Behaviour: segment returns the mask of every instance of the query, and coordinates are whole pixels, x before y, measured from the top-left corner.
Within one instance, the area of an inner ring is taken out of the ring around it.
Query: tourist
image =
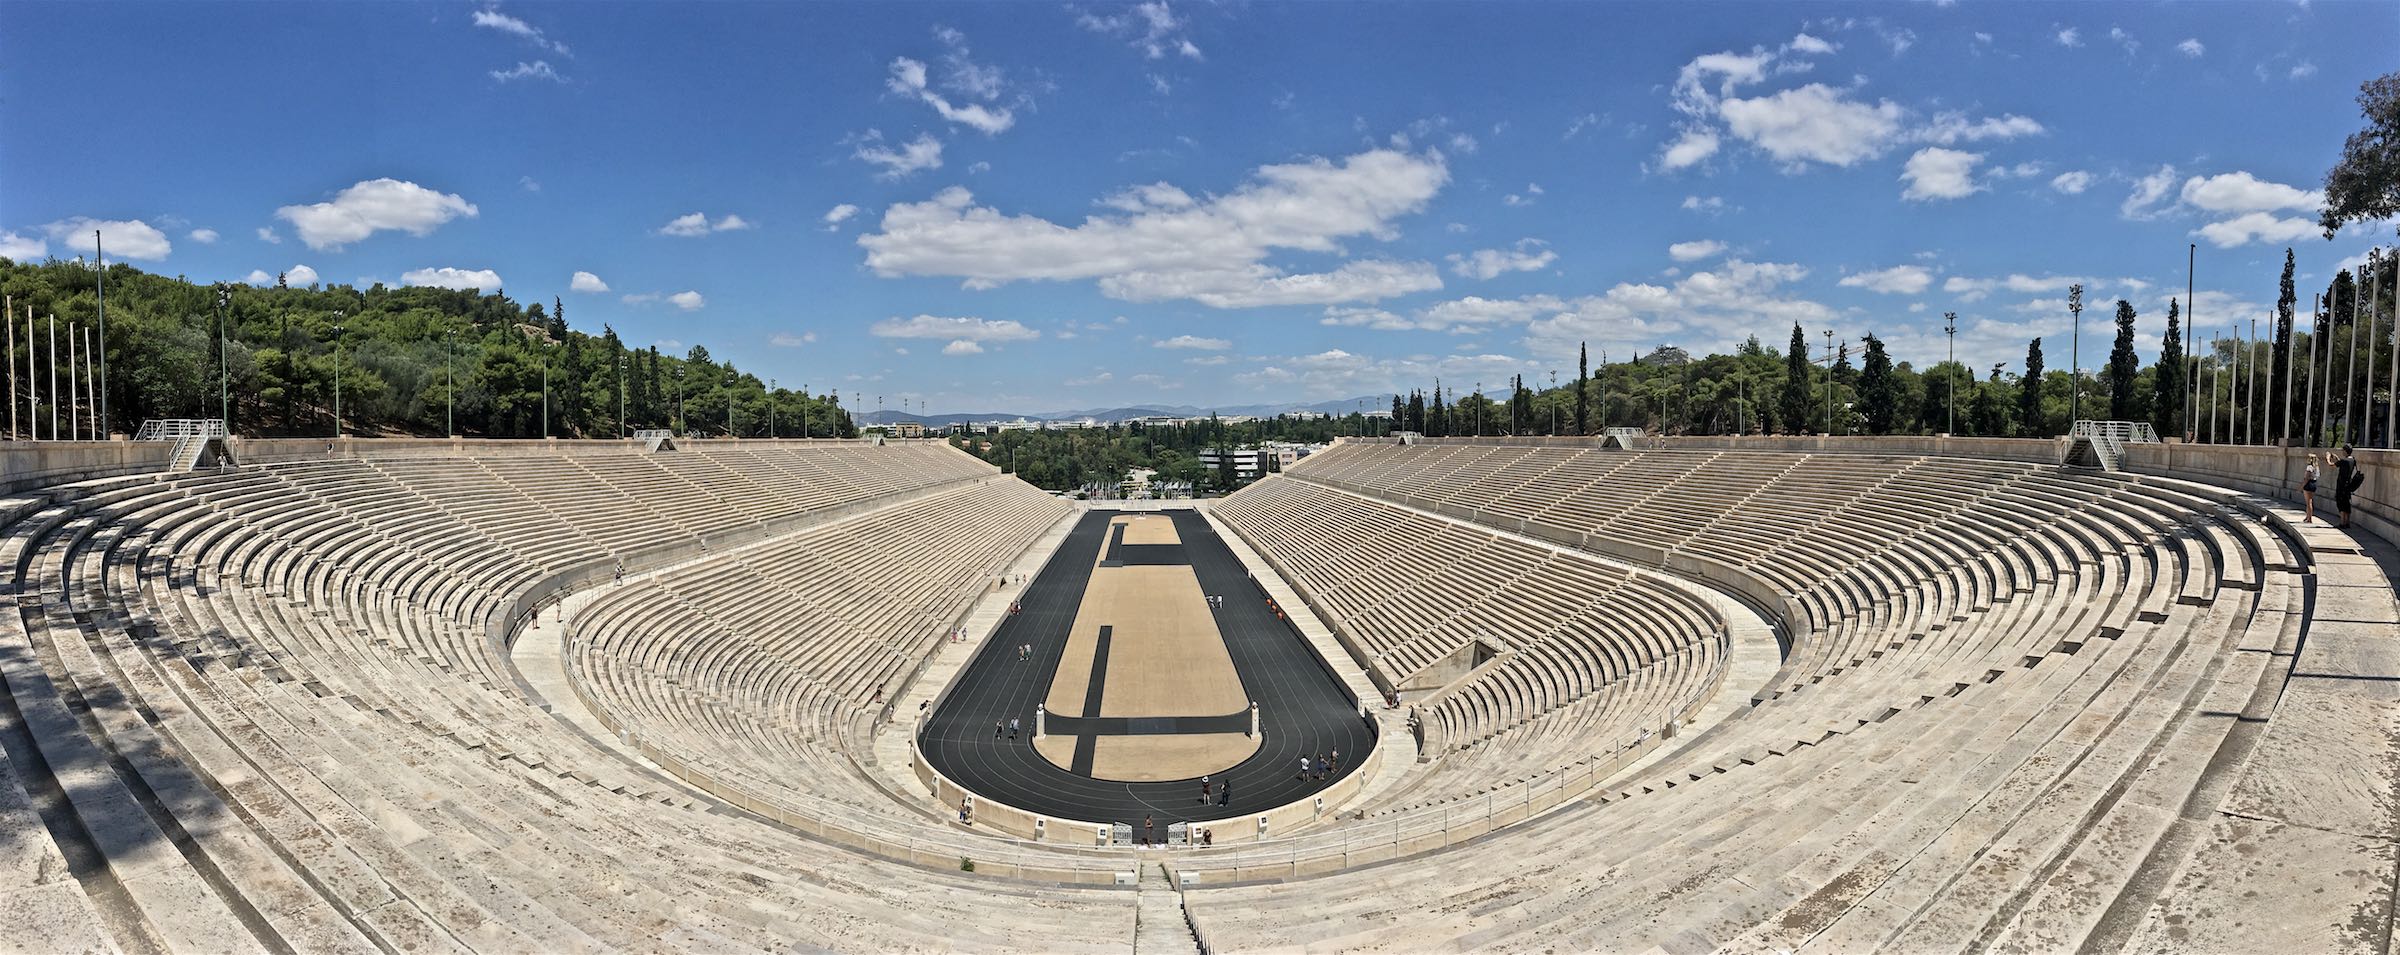
[[[1310,766],[1310,757],[1304,754],[1299,757],[1299,774],[1297,778],[1305,782],[1309,778]]]
[[[2303,478],[2300,490],[2304,498],[2304,516],[2303,523],[2313,523],[2314,505],[2314,495],[2318,485],[2320,472],[2316,457],[2312,454],[2305,459]]]
[[[2340,518],[2339,528],[2348,528],[2351,520],[2351,501],[2353,493],[2364,481],[2364,474],[2356,460],[2353,445],[2346,443],[2341,446],[2342,457],[2334,463],[2336,468],[2335,489],[2335,505]]]
[[[999,739],[1003,735],[1004,729],[1004,725],[1000,720],[995,720],[995,740]]]
[[[1229,803],[1231,795],[1231,786],[1230,781],[1218,786],[1218,794],[1217,805],[1226,807]]]
[[[1204,805],[1209,802],[1211,791],[1211,784],[1210,777],[1204,774],[1200,782],[1200,797],[1199,802]]]
[[[1019,719],[1011,717],[1008,722],[1008,738],[1012,741],[1017,740],[1020,728],[1020,724]]]
[[[971,818],[971,801],[967,798],[962,798],[959,808],[959,820],[962,825],[972,825]]]
[[[1152,816],[1146,813],[1144,820],[1144,845],[1150,845],[1156,842],[1154,822]]]

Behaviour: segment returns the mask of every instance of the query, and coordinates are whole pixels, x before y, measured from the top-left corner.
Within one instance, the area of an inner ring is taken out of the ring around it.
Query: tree
[[[1786,376],[1781,397],[1781,417],[1789,434],[1807,434],[1812,394],[1809,362],[1803,328],[1796,322],[1793,327],[1789,349],[1785,358]]]
[[[2162,351],[2153,380],[2151,411],[2153,425],[2162,438],[2183,434],[2188,379],[2180,326],[2179,300],[2171,299],[2166,328],[2162,341]]]
[[[1588,403],[1587,384],[1589,377],[1588,342],[1579,343],[1579,353],[1573,416],[1574,432],[1579,435],[1588,435],[1590,431],[1588,425]]]
[[[2136,383],[2140,366],[2134,343],[2136,312],[2130,301],[2117,299],[2115,317],[2116,333],[2106,371],[2110,397],[2109,412],[2111,420],[2126,421],[2133,420],[2138,412],[2136,405]]]
[[[2037,337],[2031,340],[2025,362],[2025,372],[2020,381],[2018,400],[2019,431],[2022,437],[2049,437],[2042,397],[2043,363],[2041,339]]]
[[[1430,418],[1427,436],[1434,437],[1447,436],[1449,431],[1448,415],[1444,403],[1443,390],[1437,379],[1429,412]]]
[[[2281,275],[2270,368],[2280,371],[2294,366],[2289,359],[2292,351],[2294,311],[2296,304],[2293,251],[2287,247],[2285,261]],[[2267,417],[2269,433],[2265,436],[2270,441],[2289,432],[2294,416],[2288,402],[2279,404],[2279,394],[2269,393],[2265,405],[2270,411]]]
[[[1871,333],[1865,336],[1863,367],[1857,385],[1859,410],[1869,434],[1882,435],[1892,433],[1897,403],[1891,363],[1882,341]]]
[[[2367,126],[2346,139],[2339,161],[2327,172],[2324,183],[2325,205],[2320,214],[2320,224],[2329,240],[2345,225],[2371,223],[2400,218],[2400,72],[2387,74],[2362,84],[2357,101]]]

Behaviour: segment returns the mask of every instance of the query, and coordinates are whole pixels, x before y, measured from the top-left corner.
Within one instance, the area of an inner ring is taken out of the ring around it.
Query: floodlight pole
[[[1824,329],[1823,333],[1827,342],[1827,351],[1826,360],[1828,372],[1827,377],[1827,422],[1825,434],[1830,437],[1833,431],[1835,392],[1838,384],[1834,375],[1834,357],[1833,334],[1830,329]]]
[[[1945,332],[1948,343],[1948,357],[1946,397],[1948,424],[1946,432],[1955,436],[1955,331],[1956,312],[1945,312]]]
[[[2080,418],[2079,410],[2080,388],[2080,313],[2082,309],[2082,299],[2083,287],[2081,283],[2075,283],[2070,286],[2068,303],[2073,319],[2073,334],[2071,340],[2070,419],[2071,424]]]

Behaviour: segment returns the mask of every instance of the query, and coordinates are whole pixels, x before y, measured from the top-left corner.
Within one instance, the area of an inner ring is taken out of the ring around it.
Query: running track
[[[1033,582],[1014,597],[1023,609],[1000,626],[957,677],[948,695],[923,725],[918,744],[933,767],[961,786],[996,802],[1048,817],[1139,826],[1148,813],[1162,834],[1171,822],[1222,819],[1253,814],[1305,798],[1340,779],[1296,780],[1299,757],[1339,750],[1342,776],[1354,772],[1374,743],[1372,723],[1359,717],[1346,690],[1291,625],[1266,607],[1266,598],[1199,512],[1168,510],[1204,593],[1225,595],[1216,619],[1246,693],[1261,706],[1262,743],[1257,753],[1211,780],[1232,782],[1234,795],[1227,806],[1199,803],[1198,779],[1133,783],[1095,779],[1060,768],[1036,753],[1031,744],[1035,705],[1045,699],[1114,511],[1087,512]],[[993,723],[1019,718],[1024,730],[1015,742],[994,738]],[[1030,642],[1033,659],[1020,663],[1015,648]]]

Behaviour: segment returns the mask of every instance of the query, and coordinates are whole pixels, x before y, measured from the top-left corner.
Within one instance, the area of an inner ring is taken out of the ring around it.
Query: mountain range
[[[1262,404],[1208,407],[1184,405],[1152,405],[1036,412],[1004,411],[979,411],[918,414],[888,410],[869,412],[856,417],[861,424],[874,425],[904,422],[937,425],[963,421],[1024,420],[1037,421],[1083,421],[1115,422],[1144,417],[1202,417],[1210,415],[1267,417],[1294,412],[1306,412],[1345,415],[1360,411],[1362,406],[1369,413],[1388,412],[1390,397],[1386,395],[1293,404]]]

